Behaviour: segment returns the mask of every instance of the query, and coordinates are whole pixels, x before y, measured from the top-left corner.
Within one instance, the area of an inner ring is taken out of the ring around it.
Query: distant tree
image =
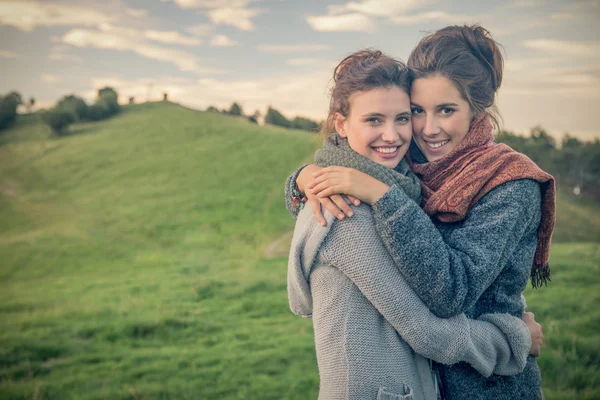
[[[168,101],[168,93],[164,92],[163,95],[163,101]]]
[[[57,104],[55,108],[67,111],[73,113],[76,122],[77,121],[85,120],[88,109],[88,106],[85,101],[81,98],[72,94],[63,97]]]
[[[13,92],[9,92],[5,97],[10,99],[18,105],[22,104],[23,103],[21,94],[15,91],[11,91]]]
[[[118,102],[118,94],[113,88],[109,87],[102,88],[98,92],[98,98],[95,104],[96,105],[103,109],[104,118],[112,116],[120,111],[120,106]]]
[[[68,127],[71,123],[75,122],[75,115],[71,111],[58,108],[56,108],[51,110],[44,113],[42,117],[43,121],[50,127],[55,135],[60,136],[65,136],[68,132]]]
[[[240,116],[244,114],[243,113],[241,106],[234,102],[231,106],[228,112],[228,114],[236,116]]]
[[[98,90],[98,98],[102,98],[103,96],[107,96],[114,99],[114,100],[118,102],[118,95],[116,91],[113,88],[109,87],[105,87],[103,88]]]
[[[208,112],[212,112],[219,113],[218,107],[217,109],[216,107],[211,105],[211,106],[208,107],[206,111]]]
[[[269,105],[265,119],[265,123],[284,127],[290,127],[291,124],[289,120],[278,111],[270,106]]]
[[[258,122],[260,118],[261,114],[259,110],[256,110],[252,115],[248,116],[248,120],[253,123],[258,124]]]
[[[134,104],[135,102],[135,98],[132,96],[133,97],[129,97],[129,104]]]
[[[18,106],[22,103],[21,96],[19,93],[13,91],[9,93],[5,96],[0,96],[0,130],[8,128],[15,120],[17,116],[17,110]]]
[[[314,132],[318,131],[319,127],[318,123],[314,121],[307,118],[301,117],[295,117],[291,122],[291,126],[293,129],[297,129],[309,131]]]
[[[528,145],[528,138],[520,135],[517,135],[509,131],[504,130],[499,132],[496,136],[495,141],[499,143],[503,143],[507,145],[513,149],[520,152],[526,153]]]
[[[105,106],[104,104],[102,104],[96,103],[88,107],[87,115],[87,119],[91,121],[96,121],[104,119],[108,117],[108,111]]]
[[[27,113],[31,113],[33,106],[34,108],[35,103],[35,99],[32,97],[29,98],[29,99],[24,105],[26,109]]]

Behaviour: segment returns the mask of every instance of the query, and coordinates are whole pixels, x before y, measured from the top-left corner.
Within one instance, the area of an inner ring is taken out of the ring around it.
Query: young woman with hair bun
[[[326,212],[323,225],[308,206],[300,210],[302,194],[295,184],[296,175],[288,180],[287,206],[297,219],[288,262],[288,290],[290,306],[294,313],[312,318],[320,379],[319,398],[324,400],[351,399],[363,400],[376,399],[426,400],[442,398],[439,382],[431,360],[447,365],[463,362],[483,377],[494,374],[509,375],[519,373],[524,368],[528,352],[539,352],[541,328],[530,316],[512,316],[506,311],[482,313],[471,319],[459,312],[442,317],[435,315],[415,292],[395,264],[395,254],[389,252],[377,231],[373,209],[364,203],[352,208],[352,218],[341,221]],[[394,188],[402,193],[401,203],[409,203],[417,209],[421,201],[421,186],[404,157],[410,146],[412,134],[408,71],[403,63],[375,50],[363,50],[348,56],[336,67],[328,117],[322,132],[328,135],[321,150],[315,154],[315,164],[326,171],[334,165],[350,170],[374,186]],[[354,195],[366,202],[363,192],[355,191]],[[398,235],[387,239],[394,245]],[[390,208],[398,200],[395,196],[390,202]]]
[[[500,120],[495,105],[495,95],[502,82],[503,59],[498,45],[484,27],[475,26],[449,26],[423,38],[409,56],[408,67],[412,75],[411,98],[413,140],[407,157],[411,169],[422,182],[422,209],[401,186],[383,182],[346,166],[321,167],[312,165],[291,176],[313,204],[316,217],[323,223],[319,202],[334,214],[349,221],[350,207],[339,207],[341,194],[353,196],[372,205],[376,229],[403,278],[435,315],[447,318],[464,312],[470,319],[491,313],[507,313],[519,318],[526,311],[522,293],[530,277],[535,288],[550,280],[548,261],[555,214],[555,189],[553,177],[541,170],[527,157],[502,144],[494,144],[493,126]],[[513,376],[484,376],[467,363],[438,366],[446,399],[510,399],[533,400],[541,398],[541,376],[535,358],[529,357],[523,371]]]

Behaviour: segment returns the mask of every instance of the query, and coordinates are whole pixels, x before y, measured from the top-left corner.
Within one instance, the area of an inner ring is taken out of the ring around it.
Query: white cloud
[[[84,60],[80,57],[69,53],[69,46],[61,45],[53,45],[48,56],[48,60],[57,61],[68,61],[80,63]],[[60,37],[59,40],[60,42]]]
[[[243,8],[234,8],[229,7],[225,8],[219,8],[213,9],[208,12],[208,15],[212,22],[216,24],[224,24],[233,26],[241,30],[246,31],[254,30],[254,26],[252,19],[264,11],[263,10]]]
[[[199,45],[203,42],[201,40],[195,37],[189,37],[182,35],[178,32],[174,31],[166,31],[146,30],[144,32],[144,36],[149,39],[155,41],[163,43],[172,44],[176,44],[190,46],[194,46]]]
[[[0,2],[0,25],[10,25],[24,31],[32,31],[38,26],[95,26],[112,21],[116,18],[110,15],[94,9],[74,5],[58,4],[53,3],[49,4],[38,2],[8,1]]]
[[[296,66],[305,65],[313,65],[317,64],[323,60],[321,60],[313,58],[296,58],[292,59],[286,60],[286,64]]]
[[[405,0],[401,1],[395,0],[364,0],[360,2],[351,2],[341,6],[330,8],[330,13],[339,13],[344,10],[350,11],[372,16],[384,17],[405,15],[414,10],[421,8],[431,2],[430,0]]]
[[[307,21],[314,30],[324,32],[371,32],[375,30],[375,25],[372,19],[368,16],[358,13],[350,13],[352,14],[320,16],[308,16]]]
[[[0,50],[0,57],[5,58],[16,58],[16,53],[15,53],[11,51],[5,50]]]
[[[551,13],[550,19],[556,21],[566,21],[573,20],[577,18],[576,15],[569,13],[553,13],[552,15]]]
[[[203,37],[208,36],[214,32],[216,28],[214,25],[208,24],[200,24],[192,26],[191,26],[185,29],[189,34],[194,35],[192,36]]]
[[[285,54],[286,53],[309,52],[317,52],[330,50],[332,46],[320,44],[303,44],[285,45],[287,44],[271,45],[264,44],[258,46],[257,49],[262,52],[275,53]]]
[[[513,7],[518,8],[535,8],[540,7],[547,6],[543,0],[513,0],[511,4]]]
[[[225,35],[215,35],[211,40],[210,44],[214,47],[226,47],[235,46],[239,43],[237,42],[232,40],[228,37]]]
[[[548,39],[535,39],[522,42],[526,47],[535,50],[554,55],[559,54],[563,57],[592,58],[596,58],[600,57],[600,42],[584,41],[572,41]]]
[[[114,87],[122,98],[135,97],[137,102],[148,100],[161,100],[163,91],[169,94],[169,99],[189,107],[204,110],[211,104],[220,108],[229,108],[232,102],[238,102],[248,114],[257,109],[265,111],[269,104],[290,117],[300,115],[319,120],[325,118],[328,106],[327,87],[330,78],[331,70],[329,66],[305,73],[290,73],[253,80],[243,79],[239,80],[208,78],[194,80],[168,77],[162,77],[155,79],[147,79],[125,80],[112,77],[92,79],[94,89],[86,93],[86,98],[93,99],[98,88],[108,85]]]
[[[202,44],[202,40],[194,37],[185,36],[176,31],[140,30],[108,24],[100,24],[99,29],[104,32],[108,32],[126,37],[132,40],[140,40],[144,38],[150,40],[157,42],[169,44],[176,44],[180,45],[193,46]]]
[[[45,73],[40,76],[40,80],[42,83],[49,84],[54,84],[58,83],[62,81],[62,77],[56,75]]]
[[[148,10],[142,9],[127,8],[126,10],[127,14],[135,18],[140,18],[148,15]]]
[[[171,0],[182,8],[223,8],[230,7],[239,8],[247,6],[249,4],[256,2],[261,0]],[[168,0],[161,0],[164,1],[170,1]]]
[[[219,24],[230,25],[244,31],[249,31],[254,30],[254,25],[252,19],[266,10],[261,9],[249,8],[248,5],[258,2],[263,0],[171,0],[180,7],[185,9],[192,8],[203,8],[208,10],[207,14],[213,24]]]
[[[441,22],[449,24],[462,24],[468,21],[476,20],[478,17],[451,14],[441,11],[433,11],[427,12],[409,15],[398,15],[390,17],[390,20],[395,23],[407,25],[414,25],[432,21]]]
[[[371,32],[375,30],[375,19],[380,18],[391,19],[396,23],[416,24],[428,20],[436,19],[440,20],[455,19],[448,14],[441,12],[435,12],[409,15],[410,13],[422,8],[426,5],[436,1],[434,0],[364,0],[350,2],[340,5],[332,5],[328,6],[328,15],[322,16],[308,16],[306,19],[315,31],[330,32]],[[415,17],[419,21],[414,21]]]
[[[61,39],[63,43],[78,47],[91,47],[103,49],[110,49],[120,51],[130,51],[147,58],[171,63],[175,65],[182,71],[193,72],[202,74],[222,72],[222,69],[210,68],[204,67],[200,65],[196,57],[186,52],[169,48],[153,45],[140,38],[128,34],[128,30],[119,28],[115,31],[97,31],[82,29],[73,29],[66,33]]]

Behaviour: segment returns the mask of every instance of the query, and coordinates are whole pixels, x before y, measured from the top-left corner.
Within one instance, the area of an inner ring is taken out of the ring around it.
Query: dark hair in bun
[[[414,79],[435,75],[441,75],[452,81],[462,96],[469,104],[474,115],[484,112],[488,113],[495,126],[499,127],[501,119],[495,104],[495,96],[502,82],[503,68],[504,61],[500,50],[500,46],[486,29],[478,25],[465,26],[449,26],[441,29],[423,38],[411,53],[408,60],[408,66]]]

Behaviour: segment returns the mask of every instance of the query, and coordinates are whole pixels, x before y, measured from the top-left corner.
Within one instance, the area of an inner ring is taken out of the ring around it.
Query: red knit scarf
[[[455,222],[465,219],[469,211],[479,200],[496,187],[507,182],[527,178],[540,182],[542,189],[542,217],[538,230],[538,241],[531,273],[532,286],[536,288],[550,281],[550,269],[548,264],[551,237],[554,228],[556,191],[554,177],[541,170],[529,157],[515,151],[505,144],[493,144],[494,137],[491,124],[486,115],[482,114],[472,121],[468,134],[452,152],[440,159],[428,163],[420,164],[414,162],[408,157],[411,168],[422,181],[424,211],[430,216],[446,223]]]

